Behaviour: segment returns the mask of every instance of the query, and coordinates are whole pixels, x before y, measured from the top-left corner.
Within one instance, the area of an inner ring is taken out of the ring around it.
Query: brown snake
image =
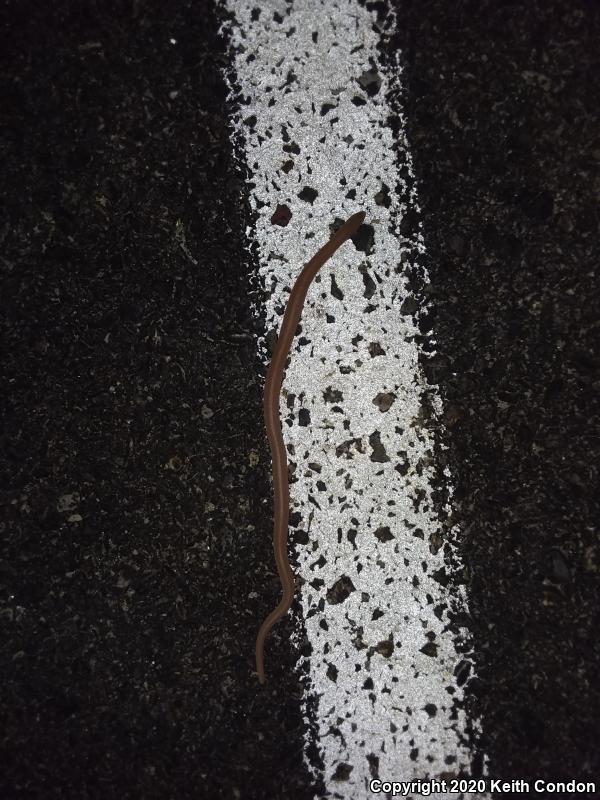
[[[279,336],[266,377],[263,402],[264,418],[272,455],[272,465],[274,505],[273,548],[278,573],[282,586],[282,599],[273,611],[266,617],[259,630],[256,641],[256,669],[260,683],[265,683],[264,660],[264,645],[267,634],[274,625],[290,609],[295,589],[295,580],[289,563],[287,549],[287,538],[289,515],[289,493],[287,456],[283,439],[279,411],[279,400],[285,365],[300,318],[308,290],[317,272],[345,241],[353,236],[365,219],[365,212],[360,212],[351,216],[305,266],[296,281],[290,294],[284,314]]]

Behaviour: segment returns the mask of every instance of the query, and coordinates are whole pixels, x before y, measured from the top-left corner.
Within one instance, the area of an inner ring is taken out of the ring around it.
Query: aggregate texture
[[[436,336],[436,353],[423,364],[427,375],[441,389],[446,424],[438,432],[437,466],[448,462],[454,479],[453,521],[462,527],[461,546],[478,675],[467,680],[468,711],[483,724],[481,745],[489,759],[489,771],[495,778],[600,779],[600,684],[598,680],[600,603],[599,544],[600,382],[599,189],[600,135],[598,123],[600,58],[597,4],[582,2],[495,2],[468,0],[452,4],[436,1],[426,4],[405,0],[394,4],[398,25],[391,51],[402,50],[405,71],[403,104],[418,183],[425,245],[422,262],[429,279],[414,274],[415,305],[429,297],[431,310],[418,318],[422,337]]]
[[[220,73],[226,61],[214,7],[207,2],[55,3],[4,2],[0,11],[2,115],[0,150],[3,178],[0,280],[2,363],[0,482],[0,794],[1,798],[142,799],[312,797],[312,783],[303,766],[303,731],[300,698],[285,641],[271,641],[271,670],[276,689],[258,694],[252,670],[255,627],[262,609],[256,593],[271,571],[269,465],[261,414],[261,363],[256,355],[257,323],[248,308],[250,256],[243,247],[250,216],[231,151],[226,88]]]
[[[250,201],[257,214],[255,231],[261,280],[270,293],[267,309],[268,326],[277,329],[292,285],[302,265],[330,235],[329,227],[359,209],[367,213],[366,225],[321,270],[309,292],[280,398],[284,438],[290,456],[291,514],[296,573],[300,581],[300,631],[296,638],[304,656],[308,718],[314,720],[325,785],[334,798],[369,798],[371,778],[397,774],[408,780],[470,771],[470,752],[463,746],[467,721],[457,706],[462,694],[455,672],[463,661],[464,637],[449,633],[447,611],[452,600],[465,617],[465,606],[449,596],[440,525],[431,508],[431,447],[422,400],[424,385],[415,337],[419,333],[411,315],[400,310],[409,293],[406,285],[413,252],[423,250],[419,231],[407,238],[400,230],[405,217],[418,212],[414,187],[399,175],[397,157],[412,177],[410,154],[403,147],[403,133],[389,126],[391,81],[398,81],[398,64],[386,74],[379,62],[378,46],[383,40],[374,13],[350,0],[334,3],[272,1],[258,8],[252,2],[232,0],[226,4],[234,18],[229,30],[235,70],[235,95],[241,105],[236,119],[250,172]],[[429,386],[427,409],[441,415],[434,387]],[[281,208],[288,210],[283,221],[276,216]]]
[[[313,798],[316,789],[304,761],[303,682],[293,671],[296,656],[289,620],[269,642],[270,684],[261,692],[252,673],[254,635],[266,601],[257,587],[276,586],[272,569],[269,463],[260,410],[262,360],[256,350],[266,324],[254,313],[266,300],[261,285],[247,286],[259,263],[256,248],[247,249],[255,212],[246,204],[245,169],[232,154],[228,117],[234,110],[220,74],[228,65],[215,8],[207,2],[56,3],[8,0],[0,10],[3,113],[0,146],[3,180],[0,276],[2,314],[0,651],[1,795],[8,798]],[[598,255],[598,9],[593,2],[490,2],[396,2],[397,33],[382,57],[405,67],[397,105],[404,110],[422,214],[403,217],[401,235],[411,238],[421,222],[424,248],[413,253],[402,314],[414,314],[423,358],[423,371],[443,395],[443,420],[428,419],[437,478],[431,501],[441,514],[453,500],[442,534],[461,527],[460,588],[469,595],[470,614],[453,625],[472,629],[476,670],[464,663],[456,678],[465,688],[465,713],[482,724],[481,744],[494,777],[600,778],[598,666],[600,378]],[[388,5],[376,1],[365,6],[385,29]],[[485,768],[481,755],[472,765],[473,775]]]

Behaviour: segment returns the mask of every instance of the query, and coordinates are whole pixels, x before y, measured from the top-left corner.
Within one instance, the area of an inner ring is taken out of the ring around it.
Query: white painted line
[[[396,162],[396,143],[386,121],[392,111],[384,98],[393,80],[381,66],[373,15],[354,0],[267,2],[222,0],[235,19],[229,28],[237,81],[246,100],[235,126],[244,137],[247,163],[252,172],[251,201],[258,217],[253,235],[259,247],[261,279],[272,293],[266,311],[268,328],[278,329],[288,293],[302,266],[330,236],[330,223],[364,209],[374,230],[374,247],[368,256],[348,242],[324,268],[309,293],[302,320],[302,337],[295,341],[281,401],[284,436],[294,471],[290,499],[309,541],[297,549],[297,572],[304,582],[301,592],[303,620],[312,648],[305,699],[318,698],[317,725],[326,786],[332,797],[356,800],[373,796],[370,780],[415,780],[468,771],[470,757],[460,741],[467,720],[453,709],[453,700],[462,696],[453,673],[462,658],[446,628],[446,591],[432,575],[444,565],[442,550],[432,556],[430,539],[439,529],[431,504],[432,439],[419,420],[424,382],[419,371],[414,322],[398,310],[407,294],[402,255],[411,248],[400,238],[399,223],[405,211],[394,188],[402,183]],[[293,214],[286,228],[270,222],[274,211],[286,204]],[[389,196],[389,207],[382,203],[382,191]],[[412,164],[402,137],[407,165]]]

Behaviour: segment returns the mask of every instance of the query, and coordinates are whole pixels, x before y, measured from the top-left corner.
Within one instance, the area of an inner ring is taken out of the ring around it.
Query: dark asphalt
[[[244,176],[236,173],[230,142],[223,76],[224,44],[217,40],[217,18],[209,3],[60,3],[61,12],[33,1],[3,5],[3,132],[1,140],[4,190],[1,303],[3,313],[2,574],[0,797],[7,798],[179,798],[277,796],[285,772],[294,797],[309,797],[302,762],[301,719],[284,623],[268,643],[272,684],[261,692],[252,673],[255,630],[277,594],[270,547],[270,468],[262,421],[260,371],[249,304],[249,258],[244,249],[244,232],[251,219],[240,197]]]
[[[422,333],[437,339],[437,352],[424,366],[429,378],[439,383],[445,403],[447,459],[456,480],[455,515],[447,523],[461,525],[460,545],[472,615],[470,620],[478,679],[468,682],[470,711],[483,719],[482,745],[490,760],[490,773],[497,778],[600,778],[599,582],[600,464],[600,242],[598,225],[600,66],[597,5],[578,2],[428,2],[396,2],[399,32],[395,44],[405,55],[407,131],[418,177],[430,283],[415,274],[415,297],[430,301],[429,312],[419,318]]]
[[[263,329],[248,308],[261,297],[244,237],[251,220],[244,192],[245,173],[230,144],[225,86],[226,46],[217,36],[218,14],[207,0],[58,3],[51,9],[31,0],[9,0],[0,8],[2,117],[0,139],[3,185],[0,259],[2,324],[0,611],[1,798],[312,798],[315,794],[302,762],[301,694],[285,622],[269,637],[270,684],[260,690],[252,673],[255,629],[279,594],[271,557],[269,460],[261,416],[261,368],[254,339]],[[398,3],[399,35],[408,82],[403,98],[420,197],[430,283],[417,268],[412,278],[415,299],[430,303],[418,320],[426,349],[437,339],[437,353],[423,368],[440,385],[446,404],[443,452],[456,479],[455,516],[446,525],[460,524],[477,680],[468,681],[468,709],[483,719],[482,741],[493,778],[600,778],[599,595],[600,310],[597,200],[600,156],[597,6],[578,2],[472,2]],[[404,235],[413,233],[417,218],[405,222]]]

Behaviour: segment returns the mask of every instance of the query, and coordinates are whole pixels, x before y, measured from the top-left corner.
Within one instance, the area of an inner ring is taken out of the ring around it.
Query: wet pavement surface
[[[61,4],[62,12],[12,0],[0,12],[6,43],[2,57],[3,126],[0,141],[4,190],[1,237],[2,375],[0,642],[2,728],[0,791],[7,798],[313,797],[302,763],[303,727],[287,622],[269,638],[270,683],[262,690],[252,672],[255,628],[279,595],[271,555],[269,455],[262,425],[260,364],[254,338],[262,329],[248,305],[261,301],[244,235],[251,220],[243,195],[244,172],[230,143],[225,85],[220,71],[227,64],[215,9],[206,2]],[[600,778],[598,656],[598,481],[600,360],[598,310],[598,21],[592,4],[459,2],[455,7],[404,2],[397,9],[407,85],[403,102],[417,175],[430,282],[414,269],[414,298],[430,305],[418,318],[425,346],[438,350],[423,367],[446,399],[440,455],[455,476],[455,511],[445,528],[460,524],[477,680],[468,679],[468,708],[483,721],[481,741],[494,777]]]

